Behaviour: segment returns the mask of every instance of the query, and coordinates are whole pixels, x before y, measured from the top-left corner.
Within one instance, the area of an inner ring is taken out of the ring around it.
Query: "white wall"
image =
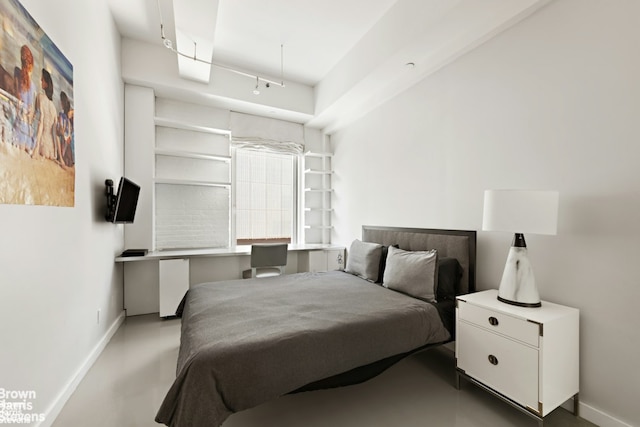
[[[638,48],[640,3],[634,0],[557,0],[516,26],[414,86],[354,124],[334,134],[334,243],[348,244],[359,235],[362,224],[481,230],[484,189],[513,188],[557,189],[561,192],[558,236],[526,236],[542,298],[581,309],[581,387],[582,415],[600,425],[640,425],[640,407],[636,404],[640,374],[636,366],[640,350],[637,331],[640,315],[636,305],[640,298],[636,266],[640,258],[640,174],[637,163],[640,158],[640,52]],[[497,288],[512,235],[479,231],[478,238],[478,289]]]
[[[52,422],[78,372],[82,370],[112,326],[122,319],[122,271],[112,261],[123,245],[123,227],[104,222],[104,182],[105,178],[118,179],[123,169],[123,86],[120,75],[120,41],[105,0],[92,1],[60,0],[53,2],[34,0],[22,0],[23,5],[74,66],[74,96],[76,156],[75,207],[69,208],[42,206],[0,205],[0,351],[0,387],[9,390],[34,390],[37,397],[32,401],[34,413],[45,413],[45,426]],[[97,310],[101,310],[100,324],[97,320]]]

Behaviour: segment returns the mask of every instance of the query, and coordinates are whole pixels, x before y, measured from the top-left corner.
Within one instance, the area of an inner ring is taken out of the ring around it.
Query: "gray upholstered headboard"
[[[452,257],[458,260],[463,269],[463,274],[460,285],[460,294],[475,292],[476,239],[476,231],[407,228],[375,226],[362,226],[362,240],[385,245],[398,245],[400,249],[409,250],[426,250],[437,249],[439,257]]]

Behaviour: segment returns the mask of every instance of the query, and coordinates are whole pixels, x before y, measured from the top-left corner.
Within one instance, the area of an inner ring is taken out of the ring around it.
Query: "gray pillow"
[[[388,250],[386,265],[383,278],[383,286],[404,293],[413,297],[432,302],[436,302],[437,264],[437,250],[423,251],[407,251],[390,246]]]
[[[351,245],[348,254],[345,272],[352,274],[373,282],[378,278],[379,267],[382,250],[382,245],[374,243],[365,242],[355,239]]]

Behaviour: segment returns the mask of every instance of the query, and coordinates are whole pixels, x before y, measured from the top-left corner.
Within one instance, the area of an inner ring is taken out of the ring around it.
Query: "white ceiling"
[[[164,34],[182,54],[193,55],[195,41],[197,61],[177,55],[172,60],[178,70],[177,79],[199,82],[199,86],[178,82],[177,86],[190,88],[181,97],[201,97],[210,105],[301,122],[330,133],[344,126],[531,14],[552,0],[108,0],[118,29],[124,38],[144,42],[147,47],[130,57],[137,61],[157,48],[163,53],[160,23],[164,23]],[[248,95],[252,89],[250,80],[233,94],[231,81],[209,81],[215,72],[207,62],[233,69],[287,84],[286,92],[272,90],[259,96]],[[152,68],[144,74],[152,80],[159,70]],[[283,74],[281,80],[281,44],[283,48]],[[406,63],[415,63],[414,67],[405,67]]]
[[[213,57],[207,60],[255,73],[277,77],[281,77],[281,44],[285,79],[314,87],[333,67],[385,13],[398,0],[174,0],[133,0],[108,0],[119,31],[125,37],[162,46],[160,34],[160,9],[166,37],[176,41],[176,17],[187,23],[181,30],[189,39],[197,38],[203,30],[196,27],[213,29]],[[205,56],[203,41],[197,44],[198,57]],[[191,54],[191,43],[178,50]],[[217,11],[211,11],[211,5],[218,3]]]

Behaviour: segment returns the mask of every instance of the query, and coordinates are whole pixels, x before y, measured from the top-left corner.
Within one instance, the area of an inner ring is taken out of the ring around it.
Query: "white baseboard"
[[[580,417],[595,424],[600,427],[633,427],[633,426],[613,417],[609,414],[603,412],[587,404],[580,402],[579,405],[579,413]]]
[[[36,424],[36,427],[49,427],[52,425],[64,406],[86,374],[98,358],[110,340],[124,321],[126,312],[122,311],[107,331],[101,340],[97,343],[67,384],[64,387],[50,406],[44,413],[44,420]]]

